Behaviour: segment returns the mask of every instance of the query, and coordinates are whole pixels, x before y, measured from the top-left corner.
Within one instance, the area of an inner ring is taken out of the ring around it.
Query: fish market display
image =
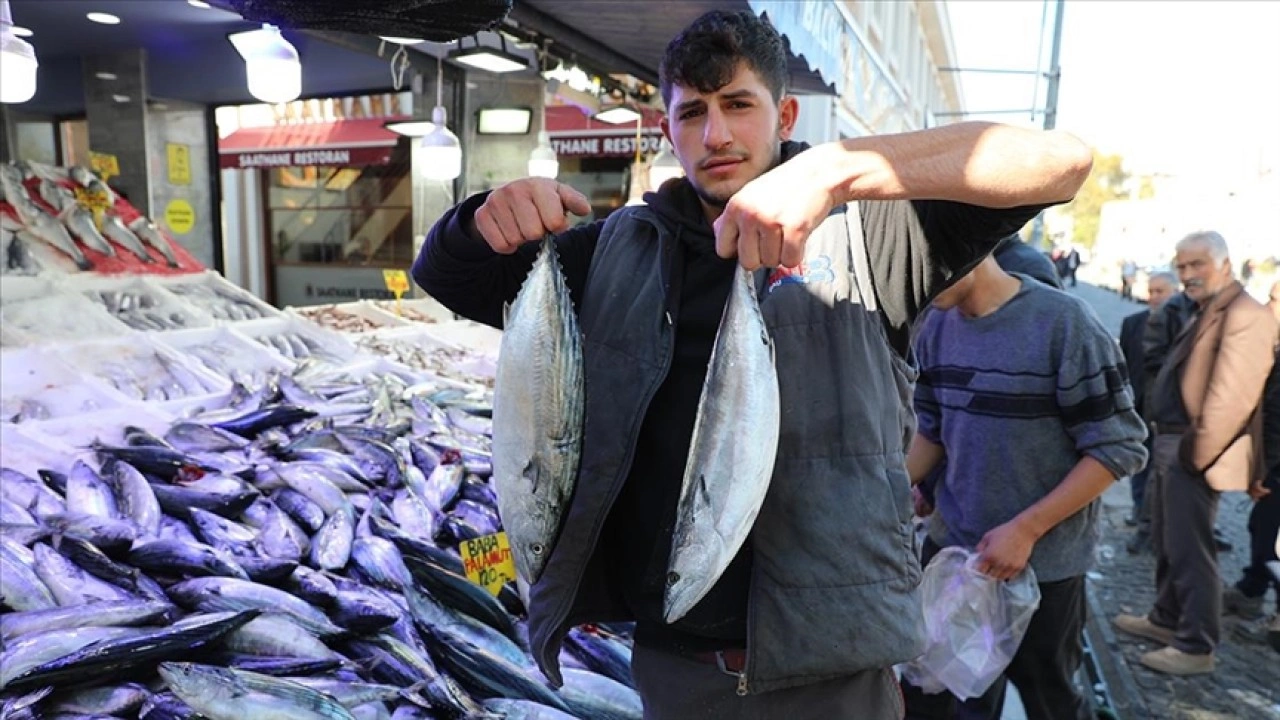
[[[24,229],[11,230],[0,226],[0,249],[3,253],[3,262],[0,262],[0,273],[5,274],[32,275],[38,273],[41,269],[39,262],[32,257],[31,250],[32,244],[38,241],[29,232]]]
[[[27,299],[4,303],[0,308],[0,325],[7,332],[17,335],[27,344],[82,340],[88,338],[119,335],[128,331],[128,327],[112,317],[100,306],[78,293]]]
[[[243,321],[273,317],[277,317],[277,313],[241,291],[201,282],[171,284],[166,287],[170,292],[198,305],[215,319],[225,321]]]
[[[144,348],[130,348],[122,352],[106,354],[91,364],[90,371],[97,377],[128,397],[138,400],[161,402],[196,396],[208,395],[221,389],[171,355]]]
[[[192,308],[177,305],[150,288],[142,285],[132,285],[121,288],[88,291],[84,294],[92,300],[101,304],[113,316],[130,327],[140,330],[164,331],[206,326],[208,322],[194,312]]]
[[[584,373],[580,330],[551,236],[547,238],[506,318],[496,382],[494,405],[494,485],[519,575],[529,585],[538,579],[550,555],[576,481],[581,452],[584,405]]]
[[[374,305],[385,312],[398,316],[410,321],[427,324],[437,323],[438,319],[415,309],[402,301],[398,307],[396,301],[374,301]]]
[[[154,258],[149,254],[142,242],[136,234],[128,228],[118,216],[108,213],[103,216],[102,231],[107,238],[127,249],[142,261],[148,263],[155,262]]]
[[[774,465],[780,427],[780,403],[772,341],[765,326],[750,273],[739,268],[718,331],[699,404],[679,501],[665,591],[665,619],[670,623],[684,616],[710,590],[746,540],[767,492]]]
[[[330,348],[326,348],[323,344],[301,332],[287,331],[254,336],[254,340],[278,352],[285,357],[297,361],[313,358],[334,361],[341,361]]]
[[[140,216],[130,223],[126,228],[149,245],[159,251],[171,267],[179,267],[179,263],[168,240],[152,222],[144,216]]]
[[[641,703],[630,682],[628,628],[575,628],[563,651],[564,683],[558,689],[539,673],[527,651],[521,602],[509,586],[495,596],[464,576],[458,543],[500,529],[491,478],[492,397],[483,385],[467,389],[403,371],[359,372],[310,359],[234,391],[224,407],[178,419],[153,432],[129,426],[118,443],[92,442],[65,468],[0,469],[0,707],[4,717],[252,719],[257,718],[642,718]]]
[[[256,387],[266,384],[269,379],[269,373],[253,354],[244,352],[242,348],[219,339],[214,339],[208,342],[188,345],[181,348],[182,352],[195,358],[211,371],[223,377],[246,386]]]
[[[380,322],[369,317],[344,310],[334,305],[314,306],[294,308],[294,312],[319,325],[339,332],[350,333],[361,333],[379,329],[388,325],[390,321]]]
[[[60,221],[33,201],[24,184],[21,171],[11,165],[0,165],[0,187],[3,191],[5,201],[13,208],[19,221],[31,236],[69,256],[82,271],[92,269],[93,264],[83,253]]]
[[[359,337],[356,343],[358,347],[411,368],[465,383],[493,386],[493,376],[470,371],[467,366],[476,359],[476,352],[467,349],[446,347],[429,340],[427,344],[417,339],[408,337],[370,336]]]

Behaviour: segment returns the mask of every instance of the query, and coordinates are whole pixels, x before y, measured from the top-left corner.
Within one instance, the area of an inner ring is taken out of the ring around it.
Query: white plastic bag
[[[1011,661],[1040,602],[1040,592],[1033,572],[1029,566],[1014,579],[1002,582],[977,571],[974,566],[978,555],[963,548],[952,547],[941,550],[925,569],[921,589],[927,636],[926,653],[902,667],[903,678],[929,694],[949,691],[960,700],[980,696],[995,682]]]

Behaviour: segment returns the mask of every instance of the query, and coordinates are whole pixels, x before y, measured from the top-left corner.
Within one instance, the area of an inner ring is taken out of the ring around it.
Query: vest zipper
[[[744,669],[738,673],[737,695],[743,697],[747,696],[749,692],[748,687],[748,682],[744,665]]]

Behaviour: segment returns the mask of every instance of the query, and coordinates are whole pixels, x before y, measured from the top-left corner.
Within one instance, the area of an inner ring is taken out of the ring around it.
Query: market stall
[[[555,717],[640,718],[642,709],[631,684],[626,628],[578,628],[567,638],[563,688],[553,689],[532,662],[490,481],[492,390],[499,333],[458,320],[431,301],[369,302],[277,310],[195,262],[174,242],[165,250],[147,240],[139,254],[110,235],[107,247],[72,232],[69,245],[57,231],[77,211],[36,196],[52,182],[81,198],[95,180],[82,172],[5,168],[6,261],[0,291],[0,716],[42,717],[61,712],[128,718],[241,718],[249,709],[267,705],[299,718]],[[131,228],[147,222],[120,198],[99,212]]]

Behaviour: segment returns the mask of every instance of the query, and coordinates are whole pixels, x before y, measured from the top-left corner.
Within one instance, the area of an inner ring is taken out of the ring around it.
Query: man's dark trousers
[[[1248,529],[1250,533],[1251,563],[1245,568],[1243,577],[1237,584],[1237,588],[1248,597],[1262,597],[1269,587],[1277,587],[1277,604],[1280,605],[1280,586],[1267,568],[1267,563],[1279,559],[1275,552],[1277,534],[1280,530],[1280,475],[1272,475],[1264,486],[1272,491],[1253,505],[1248,521]]]
[[[1149,618],[1152,623],[1175,630],[1174,647],[1188,654],[1207,654],[1214,650],[1220,638],[1222,600],[1221,583],[1213,533],[1220,493],[1209,486],[1202,474],[1190,472],[1181,465],[1178,456],[1181,434],[1164,433],[1156,436],[1153,445],[1153,470],[1148,488],[1152,511],[1152,541],[1157,560],[1156,571],[1157,596]]]
[[[1019,693],[1028,717],[1044,720],[1086,720],[1092,717],[1088,704],[1077,690],[1073,679],[1083,659],[1083,628],[1086,616],[1084,576],[1077,576],[1059,581],[1039,584],[1041,600],[1018,650],[1006,671],[983,696],[960,701],[949,693],[928,694],[904,681],[902,685],[907,707],[906,720],[998,720],[1002,716],[1008,681],[1012,681]],[[922,553],[922,564],[926,565],[941,548],[931,540],[926,538]]]

